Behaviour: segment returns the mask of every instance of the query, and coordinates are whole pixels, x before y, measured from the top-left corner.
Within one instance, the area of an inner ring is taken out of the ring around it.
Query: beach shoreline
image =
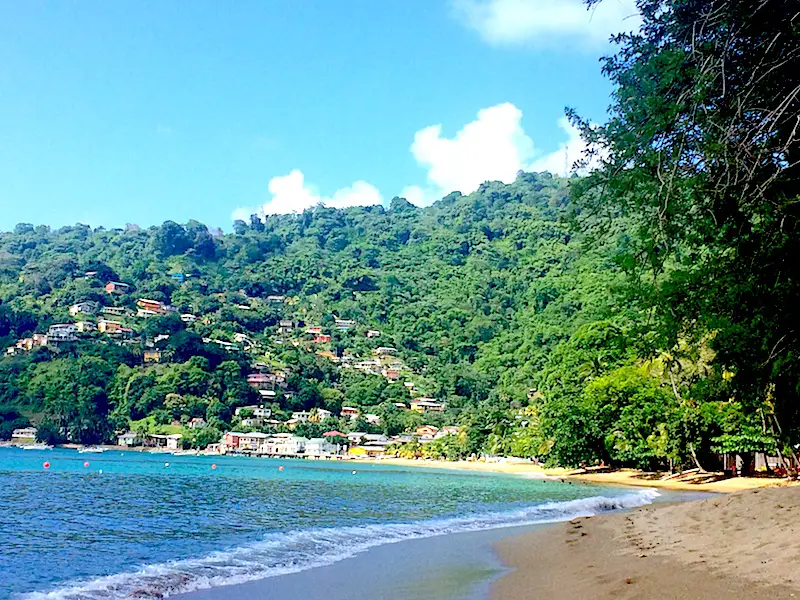
[[[680,478],[662,479],[635,469],[621,469],[606,471],[596,471],[578,472],[574,470],[562,468],[544,468],[529,462],[510,461],[506,462],[419,460],[396,458],[384,458],[380,459],[358,459],[360,463],[436,469],[458,470],[517,475],[534,479],[606,485],[616,487],[639,487],[678,491],[726,493],[779,486],[799,486],[799,482],[791,482],[782,478],[754,477],[735,477],[708,482],[696,482]]]
[[[576,519],[534,532],[499,541],[494,546],[501,559],[512,571],[492,585],[491,600],[520,600],[545,597],[555,600],[578,598],[659,598],[664,599],[769,598],[781,600],[800,596],[800,578],[793,574],[800,554],[800,527],[794,524],[791,514],[800,507],[800,489],[786,486],[759,490],[749,490],[699,501],[649,505],[621,513]]]

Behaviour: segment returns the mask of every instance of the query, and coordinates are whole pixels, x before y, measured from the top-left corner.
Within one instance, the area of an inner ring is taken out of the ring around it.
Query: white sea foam
[[[151,565],[137,570],[64,585],[54,590],[22,595],[23,600],[115,600],[127,598],[149,600],[186,592],[246,582],[305,570],[334,563],[376,546],[454,533],[560,521],[649,504],[659,495],[655,490],[645,489],[611,497],[599,496],[560,502],[549,502],[517,510],[415,522],[301,530],[269,534],[262,541],[196,558]]]

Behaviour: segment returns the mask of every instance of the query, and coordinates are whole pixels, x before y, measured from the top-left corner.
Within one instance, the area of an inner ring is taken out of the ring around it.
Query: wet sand
[[[689,503],[657,504],[623,513],[579,519],[500,541],[495,545],[499,555],[513,571],[492,584],[491,600],[537,600],[654,598],[674,600],[725,598],[729,600],[764,598],[780,600],[800,597],[800,522],[800,488],[793,486],[739,492]]]
[[[492,530],[452,534],[430,538],[405,541],[376,547],[356,556],[326,566],[237,585],[225,586],[174,596],[183,600],[239,600],[243,599],[264,600],[485,600],[489,595],[490,584],[509,571],[499,559],[493,548],[494,543],[507,537],[535,531],[540,526],[523,526]]]

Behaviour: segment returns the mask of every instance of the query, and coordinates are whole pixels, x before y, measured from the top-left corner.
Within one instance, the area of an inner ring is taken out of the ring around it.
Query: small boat
[[[53,449],[53,445],[41,444],[30,444],[22,446],[23,450],[49,450]]]
[[[100,453],[104,452],[104,448],[94,447],[85,447],[78,450],[78,453]]]

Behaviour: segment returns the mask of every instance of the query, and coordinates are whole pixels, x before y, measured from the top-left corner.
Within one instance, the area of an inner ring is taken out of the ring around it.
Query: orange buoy
[[[50,467],[50,463],[48,462],[44,462],[43,465],[44,469],[49,469]]]
[[[85,467],[89,467],[90,463],[87,461],[83,463],[84,468]]]
[[[214,470],[218,467],[217,466],[216,464],[212,464],[211,466],[212,470]]]
[[[284,466],[279,466],[279,471],[284,471]]]

